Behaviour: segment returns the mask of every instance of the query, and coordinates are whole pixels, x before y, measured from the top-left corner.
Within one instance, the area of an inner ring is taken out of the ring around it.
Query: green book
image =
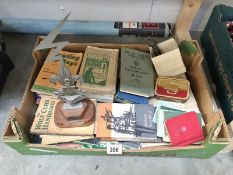
[[[141,96],[149,97],[154,95],[154,85],[155,77],[153,65],[151,58],[149,53],[147,53],[135,50],[126,48],[122,48],[121,51],[121,58],[120,79],[120,91],[123,92],[129,93]]]
[[[79,74],[83,77],[84,81],[82,84],[78,83],[76,85],[90,94],[89,98],[95,98],[93,94],[105,95],[109,95],[110,94],[114,95],[116,91],[116,84],[117,72],[118,62],[119,50],[117,49],[107,49],[88,46],[85,51],[85,52],[80,70]]]

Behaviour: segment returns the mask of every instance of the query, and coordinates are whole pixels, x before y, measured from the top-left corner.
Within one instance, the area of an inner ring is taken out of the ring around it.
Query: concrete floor
[[[49,174],[63,175],[80,174],[115,174],[113,175],[130,174],[134,175],[141,174],[163,174],[167,175],[172,174],[207,175],[209,174],[213,175],[222,174],[230,175],[233,174],[233,153],[219,153],[213,157],[207,160],[194,159],[172,158],[144,157],[117,157],[111,156],[107,157],[91,156],[25,156],[20,154],[6,145],[0,139],[0,175],[11,175],[15,174],[24,175]],[[8,45],[7,52],[8,54],[15,64],[15,68],[9,75],[6,83],[0,97],[0,133],[2,133],[6,123],[8,111],[12,105],[19,106],[22,95],[33,64],[31,52],[36,39],[36,35],[10,34],[4,34],[3,37]],[[80,37],[76,40],[90,42],[94,40],[96,42],[104,40],[92,37],[82,38],[84,37]],[[127,38],[128,43],[139,39],[132,38],[134,39]],[[114,38],[115,43],[121,40],[118,38]],[[111,41],[113,39],[105,38],[103,39]],[[136,41],[140,43],[144,41]]]

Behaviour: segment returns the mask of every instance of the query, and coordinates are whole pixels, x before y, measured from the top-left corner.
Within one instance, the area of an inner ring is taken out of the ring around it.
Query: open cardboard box
[[[214,109],[209,86],[201,64],[203,58],[199,47],[200,56],[192,60],[185,60],[183,61],[193,66],[187,71],[187,77],[191,84],[192,89],[205,123],[204,131],[206,138],[202,145],[192,145],[183,147],[161,146],[154,147],[153,149],[125,150],[123,151],[123,155],[149,156],[168,156],[185,157],[208,158],[214,155],[228,145],[230,138],[223,114],[220,109]],[[30,128],[33,121],[37,105],[35,103],[34,93],[31,92],[31,88],[36,78],[47,55],[49,50],[39,51],[33,52],[33,57],[35,62],[22,99],[21,105],[18,109],[14,107],[10,110],[7,125],[3,135],[3,141],[8,145],[23,154],[36,154],[40,155],[45,154],[66,154],[72,155],[76,154],[85,155],[107,155],[106,150],[100,149],[63,149],[56,146],[48,145],[34,144],[30,143]],[[192,21],[196,14],[201,4],[202,0],[185,0],[179,14],[175,30],[175,37],[178,43],[184,39],[192,40],[188,32],[192,23]],[[119,49],[122,47],[126,47],[148,52],[150,47],[146,44],[116,44],[94,43],[90,44],[86,43],[70,43],[63,49],[69,51],[84,52],[88,45],[105,48],[115,48]],[[35,46],[44,38],[39,36]]]

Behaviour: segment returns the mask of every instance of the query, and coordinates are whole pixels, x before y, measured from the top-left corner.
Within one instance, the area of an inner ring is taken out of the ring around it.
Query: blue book
[[[148,100],[150,100],[146,97],[144,97],[136,95],[123,92],[121,92],[118,88],[118,90],[115,96],[115,101],[118,102],[125,103],[140,104],[148,104]]]

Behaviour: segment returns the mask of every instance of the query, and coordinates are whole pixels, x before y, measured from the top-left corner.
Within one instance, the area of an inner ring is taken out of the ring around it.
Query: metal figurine
[[[54,92],[55,95],[64,102],[71,104],[74,104],[82,100],[87,98],[84,91],[80,89],[77,89],[74,85],[76,81],[79,81],[81,83],[83,82],[83,78],[79,75],[72,76],[71,72],[70,71],[65,65],[64,61],[61,55],[59,56],[60,64],[60,68],[59,75],[52,75],[50,78],[50,82],[54,83],[54,84],[58,82],[62,84],[63,85],[62,89],[55,91]]]
[[[64,86],[59,90],[53,92],[61,100],[56,106],[54,120],[55,124],[59,127],[63,127],[67,128],[72,127],[80,127],[92,124],[95,120],[95,104],[91,100],[86,97],[85,92],[75,87],[75,82],[78,81],[81,83],[83,82],[82,76],[78,75],[72,76],[70,70],[65,65],[65,63],[62,57],[59,53],[70,41],[59,42],[53,43],[54,40],[70,14],[69,12],[59,23],[52,31],[49,35],[43,39],[34,50],[35,51],[41,50],[49,48],[56,48],[52,52],[49,58],[46,59],[46,61],[53,61],[60,60],[60,69],[58,75],[52,75],[50,78],[50,82],[55,83],[59,82]]]
[[[52,75],[50,78],[50,82],[54,83],[54,85],[57,81],[63,85],[62,89],[59,90],[54,92],[55,95],[64,102],[66,102],[70,104],[74,104],[86,98],[84,91],[77,89],[74,85],[76,81],[80,81],[81,84],[83,81],[82,77],[78,75],[72,76],[71,72],[70,71],[65,65],[64,61],[62,57],[59,53],[69,41],[59,42],[54,43],[53,41],[59,33],[60,30],[63,26],[70,14],[69,12],[59,23],[49,34],[44,40],[42,40],[34,50],[35,51],[50,48],[55,48],[55,50],[53,50],[51,56],[45,61],[53,61],[60,60],[60,68],[59,75]]]

